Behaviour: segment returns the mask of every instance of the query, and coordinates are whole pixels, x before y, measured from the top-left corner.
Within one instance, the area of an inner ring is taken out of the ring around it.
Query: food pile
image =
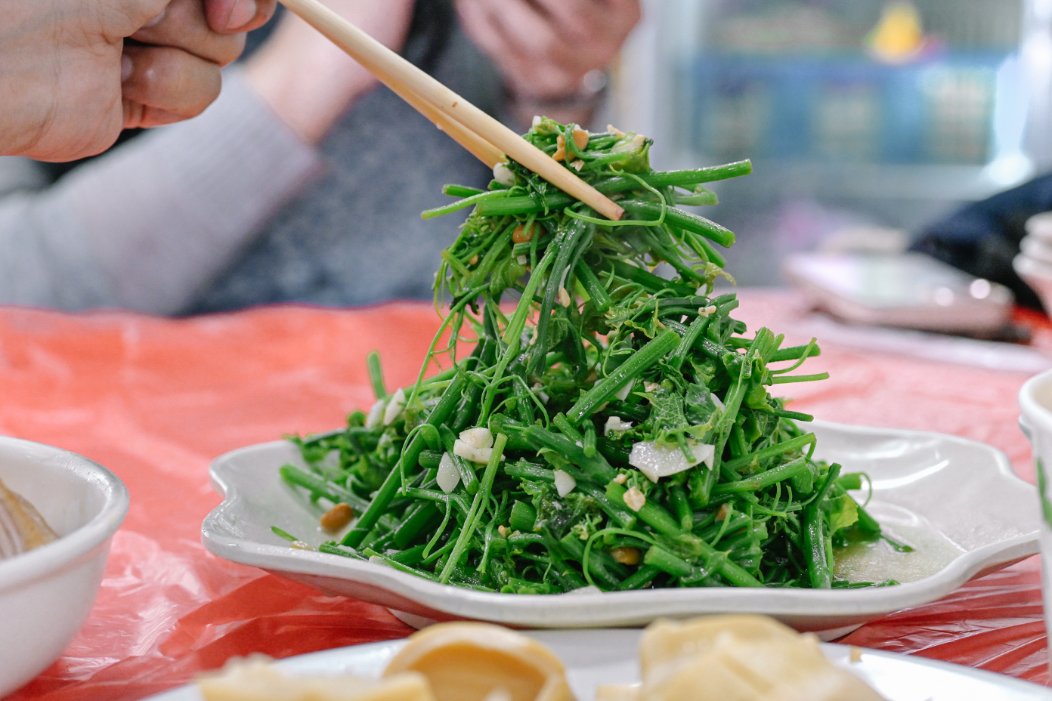
[[[552,650],[529,636],[489,623],[440,623],[412,634],[386,665],[379,679],[359,676],[286,675],[263,659],[233,661],[221,673],[200,679],[197,687],[206,701],[575,701],[565,667]],[[815,701],[881,701],[882,697],[846,668],[832,663],[823,654],[814,635],[801,634],[767,617],[746,615],[709,616],[680,622],[657,621],[643,631],[639,645],[640,680],[627,684],[603,684],[594,690],[597,701],[725,701],[770,701],[800,699]]]
[[[862,487],[862,477],[814,458],[815,437],[801,425],[812,417],[789,409],[770,392],[777,384],[824,379],[824,374],[794,374],[805,360],[820,353],[815,343],[785,348],[782,336],[766,327],[750,331],[732,315],[738,303],[734,293],[716,294],[714,284],[726,274],[720,249],[734,244],[733,232],[681,207],[716,204],[716,196],[705,184],[749,173],[749,161],[692,170],[652,171],[649,162],[650,139],[611,128],[598,134],[540,117],[524,137],[625,208],[621,221],[607,220],[515,163],[498,166],[488,190],[447,186],[457,202],[426,213],[427,218],[472,207],[455,243],[443,253],[436,279],[436,304],[450,306],[415,384],[388,392],[376,355],[368,359],[378,402],[368,412],[352,412],[343,431],[296,440],[309,467],[282,466],[282,478],[321,504],[334,537],[321,551],[372,560],[431,580],[498,593],[552,594],[591,587],[606,591],[661,587],[740,586],[808,587],[859,586],[836,579],[835,546],[881,537],[879,525],[848,492]]]

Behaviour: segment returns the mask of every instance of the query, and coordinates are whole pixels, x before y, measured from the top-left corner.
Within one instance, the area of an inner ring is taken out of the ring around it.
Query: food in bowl
[[[129,502],[127,489],[113,473],[83,456],[35,442],[0,436],[0,481],[31,504],[59,538],[16,556],[0,560],[0,698],[16,690],[53,663],[62,653],[87,616],[100,586],[112,538],[126,515]]]
[[[0,559],[17,555],[29,551],[54,540],[58,537],[40,514],[29,501],[10,489],[0,479]]]
[[[748,161],[692,170],[652,171],[649,162],[650,139],[614,129],[596,133],[539,118],[525,138],[618,202],[628,213],[622,221],[608,221],[515,163],[498,166],[489,189],[447,188],[461,200],[424,216],[473,208],[453,245],[444,252],[436,280],[436,297],[449,298],[451,306],[419,375],[437,374],[388,393],[375,355],[369,363],[377,400],[371,411],[352,412],[345,430],[297,441],[309,469],[285,464],[279,474],[305,497],[355,514],[345,533],[320,548],[323,553],[372,561],[443,584],[507,594],[554,594],[590,587],[604,591],[711,586],[828,588],[893,583],[840,581],[835,565],[837,547],[881,539],[881,526],[852,495],[865,478],[814,458],[816,438],[804,425],[812,417],[790,409],[770,391],[780,384],[824,379],[825,373],[798,374],[799,365],[820,352],[815,341],[794,347],[769,328],[749,332],[733,315],[738,299],[713,288],[726,275],[719,247],[733,244],[734,233],[679,206],[716,203],[706,184],[749,173]]]

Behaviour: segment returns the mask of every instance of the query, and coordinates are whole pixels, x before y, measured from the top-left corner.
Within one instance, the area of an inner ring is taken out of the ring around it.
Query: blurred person
[[[440,189],[446,181],[483,186],[491,174],[460,147],[386,89],[376,89],[370,74],[296,18],[286,15],[257,52],[227,75],[222,96],[196,120],[143,134],[55,179],[53,170],[21,158],[0,161],[0,302],[65,308],[120,307],[158,314],[185,315],[290,301],[343,306],[400,298],[429,298],[439,253],[454,237],[457,220],[421,221],[420,211],[444,202]],[[636,0],[328,0],[331,8],[412,60],[480,108],[510,119],[542,114],[585,123],[601,94],[585,80],[611,62],[641,13]]]
[[[234,60],[244,47],[244,32],[261,25],[274,10],[274,0],[173,0],[81,0],[72,3],[55,0],[6,0],[0,38],[0,151],[0,155],[20,155],[43,160],[71,160],[100,152],[111,145],[123,128],[159,126],[195,116],[214,100],[219,91],[221,67]]]
[[[1052,211],[1052,174],[1045,174],[1020,185],[976,202],[965,205],[941,218],[926,225],[918,233],[910,249],[922,252],[975,276],[998,282],[1010,288],[1021,306],[1042,310],[1043,306],[1035,292],[1020,278],[1013,268],[1013,258],[1020,253],[1022,240],[1026,233],[1025,224],[1030,217],[1041,212]]]

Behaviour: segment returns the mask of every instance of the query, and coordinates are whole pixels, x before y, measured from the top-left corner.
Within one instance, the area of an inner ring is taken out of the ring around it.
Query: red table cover
[[[392,304],[354,311],[279,307],[176,321],[108,311],[73,315],[37,310],[0,308],[0,433],[72,449],[107,466],[127,484],[132,499],[128,518],[116,536],[101,591],[86,624],[57,662],[10,700],[138,699],[190,681],[200,671],[217,667],[230,657],[258,651],[279,658],[323,649],[406,636],[412,630],[381,607],[333,596],[209,555],[200,543],[200,523],[220,499],[210,486],[207,467],[214,456],[245,445],[339,426],[348,412],[373,403],[364,363],[367,352],[380,349],[389,386],[411,383],[438,321],[434,309],[423,304]],[[786,386],[796,408],[837,422],[939,431],[985,442],[1005,451],[1018,473],[1032,482],[1031,448],[1017,426],[1017,393],[1029,373],[931,361],[823,342],[823,355],[804,366],[812,371],[829,370],[830,381]],[[1049,684],[1037,557],[974,580],[943,600],[892,614],[863,625],[840,642],[932,657]],[[788,342],[807,342],[790,331],[804,310],[793,294],[744,291],[739,318],[786,333]]]

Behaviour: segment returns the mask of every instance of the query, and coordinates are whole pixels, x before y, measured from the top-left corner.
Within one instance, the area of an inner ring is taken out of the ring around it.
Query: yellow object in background
[[[916,55],[926,43],[921,16],[915,5],[907,0],[894,0],[885,6],[881,19],[867,37],[867,43],[871,53],[879,59],[891,62],[900,62]]]

